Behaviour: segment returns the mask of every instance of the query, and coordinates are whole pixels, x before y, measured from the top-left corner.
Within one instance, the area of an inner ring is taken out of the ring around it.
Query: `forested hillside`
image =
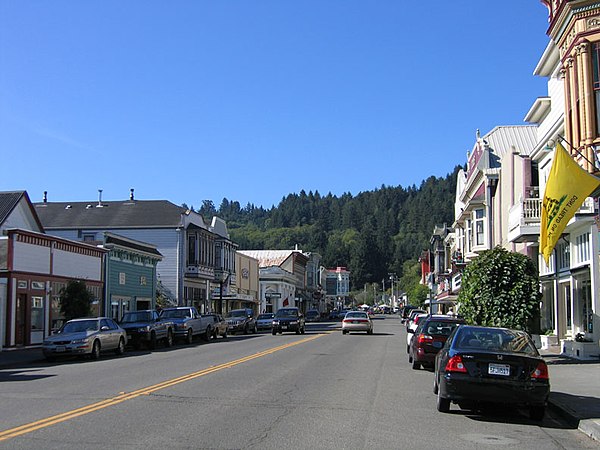
[[[353,288],[361,288],[363,284],[381,280],[392,272],[402,276],[404,261],[416,261],[422,251],[428,248],[434,224],[453,223],[457,173],[460,167],[456,167],[452,173],[443,178],[430,177],[418,187],[414,186],[408,188],[383,186],[373,191],[360,193],[355,196],[345,194],[339,197],[330,194],[323,196],[316,192],[291,194],[284,198],[277,207],[266,209],[249,204],[242,208],[239,202],[224,199],[217,210],[212,201],[204,200],[199,212],[207,219],[215,214],[226,220],[233,241],[239,244],[239,249],[293,249],[296,245],[304,251],[320,253],[323,258],[323,265],[328,267],[345,266],[351,271]]]

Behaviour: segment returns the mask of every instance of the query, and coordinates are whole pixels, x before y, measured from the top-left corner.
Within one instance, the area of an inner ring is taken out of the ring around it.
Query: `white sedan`
[[[373,324],[367,312],[361,311],[348,311],[342,321],[342,333],[345,334],[356,331],[364,331],[368,334],[373,334]]]

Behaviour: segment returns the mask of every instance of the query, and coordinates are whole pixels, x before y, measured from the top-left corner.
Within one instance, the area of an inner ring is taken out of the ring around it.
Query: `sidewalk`
[[[541,353],[548,363],[551,387],[551,392],[549,400],[549,407],[558,412],[570,423],[584,433],[600,442],[600,361],[580,361],[549,352]],[[6,349],[0,352],[0,370],[21,368],[45,362],[41,349],[36,347],[21,349]]]
[[[600,442],[600,361],[582,361],[562,356],[558,354],[541,352],[548,365],[551,388],[549,407],[558,412],[574,426],[577,426],[579,430],[596,440]]]

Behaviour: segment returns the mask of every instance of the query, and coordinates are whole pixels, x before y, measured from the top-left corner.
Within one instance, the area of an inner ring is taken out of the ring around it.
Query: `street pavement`
[[[580,361],[549,352],[541,352],[548,364],[551,386],[551,392],[549,400],[549,408],[558,413],[571,425],[595,440],[600,442],[600,361]],[[40,347],[31,347],[18,349],[4,349],[0,354],[0,370],[7,369],[22,368],[45,363],[43,355]]]

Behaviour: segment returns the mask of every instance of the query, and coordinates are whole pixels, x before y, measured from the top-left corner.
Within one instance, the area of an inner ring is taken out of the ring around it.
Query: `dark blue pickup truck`
[[[171,320],[162,320],[159,316],[158,312],[153,310],[142,310],[126,312],[119,324],[126,332],[127,336],[127,341],[132,344],[135,348],[139,348],[144,344],[152,349],[156,347],[158,341],[163,341],[167,347],[172,347],[175,335],[174,324]]]

